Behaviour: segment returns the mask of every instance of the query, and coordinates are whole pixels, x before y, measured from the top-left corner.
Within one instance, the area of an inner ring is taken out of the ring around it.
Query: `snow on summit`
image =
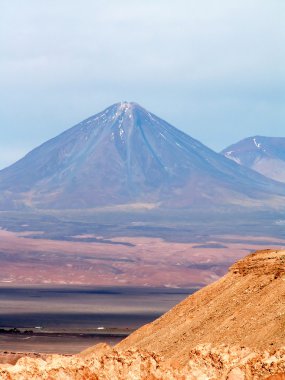
[[[242,199],[251,200],[285,194],[285,190],[262,176],[232,162],[148,111],[136,103],[123,101],[115,104],[88,118],[38,147],[13,165],[0,172],[0,209],[26,208],[75,209],[138,203],[155,204],[159,207],[208,207],[213,204],[237,202]]]

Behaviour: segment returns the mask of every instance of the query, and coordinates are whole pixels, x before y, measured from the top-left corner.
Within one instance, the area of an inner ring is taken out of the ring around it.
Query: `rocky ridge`
[[[235,346],[231,347],[223,345],[214,347],[210,345],[200,345],[190,351],[187,363],[182,367],[177,363],[168,363],[159,355],[142,350],[128,350],[121,352],[105,345],[100,345],[87,354],[68,357],[57,355],[49,355],[45,358],[36,359],[29,357],[23,357],[14,365],[3,364],[0,368],[0,379],[7,380],[39,379],[76,380],[86,379],[99,380],[220,380],[254,380],[269,379],[274,380],[282,379],[285,374],[285,349],[258,351],[253,351],[248,348]]]

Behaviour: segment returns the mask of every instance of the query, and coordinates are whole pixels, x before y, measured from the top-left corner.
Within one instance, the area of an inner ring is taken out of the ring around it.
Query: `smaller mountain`
[[[256,171],[270,178],[281,182],[285,182],[285,137],[273,137],[256,136],[252,137],[249,137],[238,142],[228,147],[221,152],[224,156],[234,161],[239,164]]]

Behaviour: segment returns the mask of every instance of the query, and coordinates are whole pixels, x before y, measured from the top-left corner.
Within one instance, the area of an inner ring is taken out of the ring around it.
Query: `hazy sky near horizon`
[[[134,101],[215,150],[220,150],[230,144],[250,135],[285,136],[284,84],[285,80],[285,0],[279,0],[105,0],[24,0],[1,0],[0,11],[0,115],[1,121],[0,168],[9,165],[33,148],[86,118],[119,101]]]

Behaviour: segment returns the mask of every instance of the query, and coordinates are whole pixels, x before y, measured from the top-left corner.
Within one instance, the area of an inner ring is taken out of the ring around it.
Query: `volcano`
[[[238,164],[215,152],[135,103],[123,102],[113,105],[101,112],[83,121],[33,150],[20,160],[0,172],[0,210],[25,208],[50,209],[84,209],[98,207],[135,204],[149,204],[159,207],[187,207],[192,205],[207,207],[213,204],[227,204],[270,200],[281,195],[285,196],[284,186]]]

